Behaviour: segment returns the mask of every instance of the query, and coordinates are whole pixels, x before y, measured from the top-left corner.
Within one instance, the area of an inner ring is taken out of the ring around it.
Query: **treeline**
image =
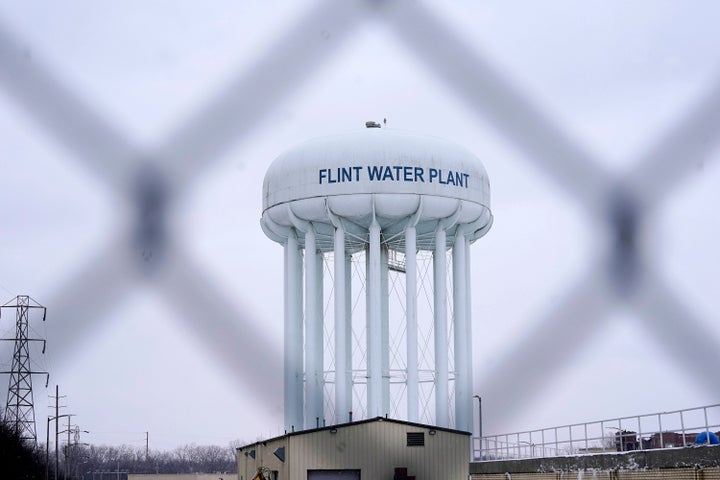
[[[169,451],[149,451],[147,455],[144,448],[138,448],[125,445],[119,446],[71,445],[70,450],[63,444],[57,460],[57,477],[55,477],[55,458],[54,451],[49,452],[48,471],[50,479],[58,478],[64,480],[78,479],[87,480],[125,480],[128,474],[168,474],[199,473],[236,474],[237,468],[234,447],[188,445]],[[46,452],[44,443],[33,447],[22,441],[13,429],[0,422],[0,480],[38,480],[45,479],[46,471],[45,464]]]
[[[146,449],[124,445],[120,446],[71,445],[69,459],[69,476],[73,478],[97,480],[102,477],[111,478],[109,473],[113,472],[113,479],[117,477],[116,472],[120,472],[121,479],[126,473],[145,474],[170,473],[174,474],[191,473],[236,473],[237,468],[235,447],[230,446],[226,447],[214,446],[201,446],[192,444],[176,448],[171,451],[159,451],[151,450],[146,454]]]
[[[22,440],[14,426],[2,420],[2,413],[0,410],[0,480],[35,480],[46,479],[46,469],[50,479],[114,480],[118,479],[125,480],[130,473],[145,474],[221,473],[237,474],[236,449],[234,445],[223,447],[213,445],[209,446],[187,445],[168,451],[146,450],[142,448],[124,445],[120,446],[92,445],[80,444],[62,445],[56,462],[54,448],[47,452],[44,444],[34,445]]]
[[[45,478],[44,458],[40,449],[36,448],[32,448],[22,441],[18,432],[13,426],[3,421],[0,421],[0,477],[4,480],[28,480]]]

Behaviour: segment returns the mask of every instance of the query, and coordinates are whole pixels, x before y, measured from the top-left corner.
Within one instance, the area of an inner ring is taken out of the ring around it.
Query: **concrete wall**
[[[237,474],[233,473],[229,474],[128,474],[128,480],[220,480],[218,479],[227,480],[237,480]],[[112,475],[106,474],[104,478],[116,478]]]
[[[575,472],[531,473],[514,473],[473,475],[472,480],[593,480],[720,480],[720,468],[715,467],[701,469],[689,468],[654,470],[616,471],[596,471],[590,470]]]
[[[700,446],[672,449],[636,451],[631,452],[533,459],[484,462],[475,462],[470,465],[470,472],[473,480],[487,480],[506,477],[509,473],[513,479],[528,478],[540,479],[549,478],[594,478],[628,478],[683,478],[687,475],[693,474],[690,478],[720,478],[720,465],[720,446]],[[604,472],[616,475],[611,477],[597,475]],[[637,477],[634,472],[644,472],[645,476]],[[558,477],[559,473],[575,475]],[[652,471],[661,476],[648,476]]]

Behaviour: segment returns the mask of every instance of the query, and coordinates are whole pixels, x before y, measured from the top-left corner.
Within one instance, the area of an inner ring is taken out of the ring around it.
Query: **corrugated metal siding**
[[[266,466],[279,472],[278,480],[307,480],[307,470],[328,470],[361,469],[361,480],[392,480],[395,467],[407,467],[409,476],[415,476],[416,480],[468,480],[470,451],[469,436],[459,433],[437,430],[434,435],[430,435],[430,427],[415,426],[389,421],[376,421],[337,427],[336,433],[324,430],[289,436],[275,441],[244,448],[243,452],[238,452],[238,464],[239,480],[252,480],[259,466]],[[423,432],[425,436],[425,446],[407,447],[407,432]],[[271,453],[283,444],[286,448],[286,460],[284,464]],[[243,454],[254,447],[256,451],[256,459]]]
[[[702,480],[720,480],[720,468],[705,468],[707,469],[703,469],[703,475]]]
[[[305,480],[307,469],[361,469],[361,480],[392,480],[395,467],[408,467],[408,476],[415,476],[417,480],[432,480],[436,479],[457,480],[467,480],[469,472],[469,437],[458,433],[439,431],[434,435],[429,435],[430,428],[425,428],[392,422],[378,421],[338,428],[335,434],[326,430],[290,437],[289,461],[290,465],[290,480]],[[407,432],[425,432],[425,447],[407,447]]]
[[[278,471],[278,479],[288,479],[287,442],[288,437],[283,437],[272,441],[265,442],[265,446],[261,443],[243,449],[242,451],[238,451],[238,480],[252,480],[257,473],[257,469],[264,466],[271,470]],[[276,449],[281,447],[285,447],[286,453],[286,460],[283,464],[273,453]],[[255,459],[245,453],[255,449]]]

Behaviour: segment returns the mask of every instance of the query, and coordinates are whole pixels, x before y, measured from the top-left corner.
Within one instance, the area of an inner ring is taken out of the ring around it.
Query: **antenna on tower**
[[[41,374],[46,375],[46,387],[49,380],[49,372],[33,371],[30,362],[30,342],[39,341],[43,343],[42,353],[45,352],[46,340],[37,338],[29,338],[29,312],[33,309],[40,309],[42,313],[42,320],[45,321],[46,309],[26,295],[20,295],[0,307],[0,316],[4,309],[14,308],[16,312],[16,332],[14,338],[3,338],[2,341],[14,341],[14,351],[11,369],[0,373],[10,375],[4,420],[9,425],[13,427],[23,441],[28,440],[36,444],[37,440],[32,385],[32,375]]]

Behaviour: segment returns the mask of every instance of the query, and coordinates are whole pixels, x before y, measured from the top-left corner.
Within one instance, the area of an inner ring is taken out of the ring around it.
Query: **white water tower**
[[[441,139],[380,128],[368,121],[369,129],[307,141],[279,156],[267,171],[263,187],[262,228],[268,237],[284,246],[284,391],[285,429],[289,431],[386,415],[472,432],[472,353],[469,245],[486,233],[492,225],[488,176],[480,160],[463,148]]]

